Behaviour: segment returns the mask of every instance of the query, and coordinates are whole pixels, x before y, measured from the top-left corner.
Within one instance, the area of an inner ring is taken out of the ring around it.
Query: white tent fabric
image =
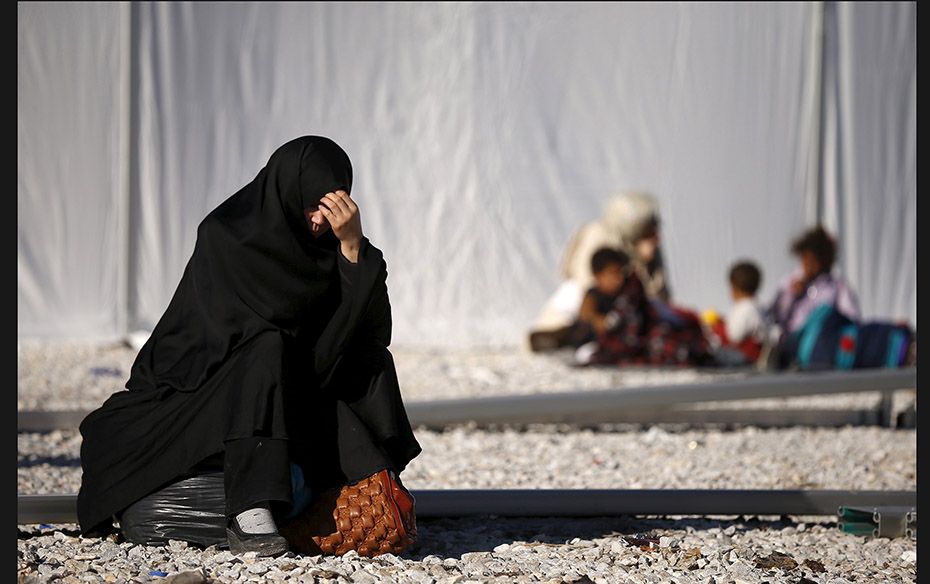
[[[824,159],[822,214],[829,227],[841,230],[842,268],[860,294],[866,314],[916,319],[916,9],[896,4],[839,8],[836,43],[825,54],[825,98],[822,138],[816,4],[575,3],[153,3],[126,5],[19,5],[19,336],[59,337],[120,335],[129,327],[152,327],[167,304],[195,242],[196,226],[207,212],[253,177],[277,145],[301,134],[329,135],[344,147],[353,161],[364,231],[387,256],[396,343],[456,346],[518,343],[557,284],[561,251],[576,228],[599,215],[603,203],[620,189],[647,189],[657,196],[663,219],[663,243],[674,299],[691,308],[728,307],[726,272],[732,260],[753,257],[766,272],[761,298],[768,299],[778,278],[793,266],[787,243],[814,219],[808,202],[818,194],[817,157]],[[60,237],[47,237],[44,209],[60,211]],[[123,66],[120,37],[131,38],[132,66]],[[59,28],[67,28],[67,60],[61,56]],[[130,157],[117,144],[123,135],[130,136]],[[88,158],[78,166],[62,166],[77,156]],[[120,101],[130,86],[130,108]]]
[[[859,295],[864,318],[906,319],[916,326],[917,310],[917,256],[916,133],[917,129],[916,4],[840,3],[836,5],[835,30],[826,30],[834,42],[826,44],[831,53],[825,61],[831,66],[826,76],[825,127],[828,131],[824,149],[825,181],[822,217],[826,226],[837,234],[841,251],[838,261]]]
[[[121,77],[128,68],[121,45],[123,7],[113,4],[18,3],[17,130],[18,134],[17,263],[18,289],[18,333],[20,337],[111,337],[124,326],[120,295],[125,292],[124,172],[122,163],[124,121],[118,113],[126,106]]]

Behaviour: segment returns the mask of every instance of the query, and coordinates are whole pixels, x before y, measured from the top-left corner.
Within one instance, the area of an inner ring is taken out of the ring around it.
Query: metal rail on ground
[[[885,392],[916,387],[916,368],[840,372],[767,374],[742,379],[671,385],[630,387],[618,389],[504,396],[470,399],[456,399],[409,403],[406,407],[408,415],[415,424],[436,427],[463,422],[494,423],[576,422],[608,421],[642,413],[645,420],[652,421],[644,415],[650,409],[653,421],[659,414],[668,415],[687,404],[698,403],[875,391]],[[880,419],[890,422],[890,412],[880,411]],[[891,399],[884,399],[881,408],[891,408]],[[698,415],[699,410],[688,410],[688,415]]]
[[[609,423],[620,424],[657,424],[661,423],[699,425],[753,426],[769,428],[774,427],[796,427],[800,426],[831,427],[887,425],[892,421],[890,415],[884,413],[880,408],[870,409],[698,409],[672,408],[640,408],[628,411],[594,412],[574,418],[576,422],[583,420],[587,424]],[[21,411],[18,417],[18,432],[43,432],[76,429],[88,411]],[[415,426],[437,427],[437,423],[426,424],[411,415],[411,423]]]
[[[685,490],[663,489],[656,490],[540,489],[501,489],[497,490],[415,490],[417,517],[454,517],[477,516],[520,517],[590,517],[632,515],[836,515],[840,507],[860,507],[917,506],[916,491],[794,490]],[[37,524],[76,523],[76,494],[60,495],[18,495],[18,524]]]
[[[53,410],[43,411],[19,411],[17,417],[18,432],[46,432],[56,430],[66,430],[77,429],[84,418],[90,411],[84,410]]]
[[[412,425],[436,428],[457,423],[473,422],[483,424],[564,422],[569,423],[699,423],[748,424],[768,426],[812,425],[831,426],[877,424],[888,426],[893,424],[891,413],[893,390],[916,388],[916,368],[900,368],[841,372],[764,374],[741,379],[681,384],[640,386],[603,390],[581,390],[550,393],[407,402],[406,409]],[[703,402],[732,401],[874,391],[881,392],[882,397],[876,410],[791,410],[687,409],[687,405]],[[18,414],[18,431],[45,431],[77,428],[87,411],[23,411]]]

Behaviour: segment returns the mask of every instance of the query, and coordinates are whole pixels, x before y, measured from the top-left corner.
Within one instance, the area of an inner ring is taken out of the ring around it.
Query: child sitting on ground
[[[571,325],[552,331],[539,331],[531,334],[531,344],[537,351],[541,348],[554,349],[561,347],[577,347],[596,340],[607,328],[607,315],[622,287],[630,262],[629,257],[623,252],[613,248],[604,247],[595,251],[591,258],[591,270],[594,277],[594,285],[586,291],[577,317]]]
[[[776,323],[779,339],[767,364],[770,368],[811,370],[828,369],[850,369],[911,366],[916,363],[916,332],[905,322],[892,322],[885,320],[862,321],[856,296],[846,281],[832,272],[838,251],[836,241],[823,227],[817,226],[807,231],[792,243],[791,251],[799,259],[800,267],[784,280],[768,312]]]
[[[733,264],[728,274],[731,296],[733,303],[725,319],[717,318],[715,314],[705,316],[705,323],[710,326],[713,342],[716,346],[715,356],[721,365],[743,365],[753,363],[758,360],[766,340],[767,328],[763,312],[757,302],[755,297],[761,283],[761,271],[754,262],[743,260]]]
[[[791,252],[797,259],[800,265],[780,283],[774,300],[766,311],[777,328],[781,342],[802,328],[815,308],[824,304],[833,306],[843,315],[854,322],[861,319],[857,296],[847,282],[833,270],[838,252],[835,238],[820,225],[806,231],[791,243]]]
[[[709,343],[701,329],[699,316],[684,308],[668,304],[657,298],[650,298],[637,274],[624,263],[622,270],[615,256],[599,276],[599,285],[589,291],[585,298],[576,332],[586,332],[588,337],[576,336],[574,340],[593,339],[578,347],[573,358],[576,365],[609,365],[698,366],[715,364]]]
[[[583,298],[578,317],[566,335],[568,346],[577,347],[595,340],[608,329],[608,314],[623,285],[626,272],[629,266],[629,257],[621,251],[611,248],[601,248],[592,255],[591,267],[595,282]]]

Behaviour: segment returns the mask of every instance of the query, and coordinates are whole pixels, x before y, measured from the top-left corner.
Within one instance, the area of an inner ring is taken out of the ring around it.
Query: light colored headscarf
[[[658,205],[654,197],[643,191],[625,191],[611,197],[605,204],[600,218],[584,225],[574,234],[564,253],[560,269],[563,281],[556,293],[550,297],[536,321],[535,330],[554,330],[568,325],[576,318],[584,293],[595,284],[591,268],[591,258],[598,249],[606,247],[622,250],[630,257],[632,269],[640,279],[648,295],[668,301],[670,297],[660,248],[656,250],[655,258],[648,265],[638,257],[635,244],[653,223],[658,223]]]
[[[638,191],[630,191],[610,198],[604,206],[602,222],[606,231],[612,235],[617,241],[615,245],[619,245],[628,250],[632,250],[635,243],[646,231],[652,225],[658,223],[658,206],[654,197],[647,193]]]
[[[642,281],[648,294],[667,300],[669,295],[660,249],[649,266],[637,256],[635,242],[655,223],[659,221],[658,204],[653,196],[643,191],[624,191],[610,198],[604,206],[602,217],[582,227],[571,240],[563,258],[561,271],[564,278],[575,281],[581,290],[586,290],[593,285],[594,280],[590,265],[593,253],[604,246],[622,250],[630,257],[633,268]]]

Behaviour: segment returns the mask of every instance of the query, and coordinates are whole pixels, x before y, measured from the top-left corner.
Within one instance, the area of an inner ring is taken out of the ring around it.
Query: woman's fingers
[[[345,215],[346,213],[342,207],[335,201],[327,194],[320,200],[321,209],[324,213],[324,215],[328,212],[332,217],[326,216],[332,221],[334,219],[341,223],[346,220]]]
[[[329,223],[335,235],[344,245],[348,245],[348,253],[344,248],[343,252],[352,255],[351,250],[353,245],[357,246],[362,234],[358,207],[345,191],[328,192],[321,198],[319,208]]]
[[[348,194],[346,191],[340,190],[335,192],[335,194],[340,201],[342,201],[350,212],[354,213],[358,211],[358,207]]]
[[[343,191],[338,191],[335,193],[328,193],[323,197],[332,203],[334,212],[338,209],[339,212],[347,215],[351,215],[353,211],[347,201],[347,196]]]
[[[345,191],[338,191],[325,194],[321,200],[321,208],[327,209],[337,220],[341,224],[351,221],[358,213],[358,208]]]
[[[320,200],[319,207],[320,211],[329,219],[332,216],[334,216],[333,210],[331,208],[332,204],[324,198]]]

